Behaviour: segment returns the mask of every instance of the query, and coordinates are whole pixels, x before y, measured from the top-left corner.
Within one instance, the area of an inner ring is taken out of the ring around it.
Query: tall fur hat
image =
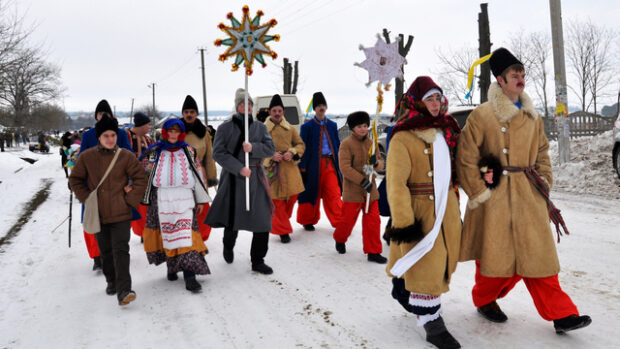
[[[97,104],[94,115],[96,119],[98,113],[101,112],[105,112],[112,116],[113,114],[112,110],[107,100],[103,99]]]
[[[523,65],[512,53],[505,48],[501,47],[494,51],[489,60],[490,67],[492,72],[495,77],[499,76],[503,73],[505,69],[515,64]]]
[[[277,106],[284,108],[284,106],[281,98],[279,94],[275,94],[272,98],[269,106],[269,110],[274,107]]]
[[[317,108],[320,105],[325,105],[327,108],[327,103],[325,98],[322,92],[315,92],[313,95],[312,102],[313,110]]]
[[[197,104],[195,100],[191,95],[187,95],[182,107],[182,111],[187,110],[196,110],[197,114],[199,111]]]
[[[365,123],[369,126],[370,126],[370,118],[369,114],[363,111],[358,111],[348,115],[347,119],[347,123],[348,127],[352,130],[354,127]]]

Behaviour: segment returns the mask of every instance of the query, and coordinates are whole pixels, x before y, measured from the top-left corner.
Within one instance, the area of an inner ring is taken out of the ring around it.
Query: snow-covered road
[[[315,232],[306,232],[296,223],[291,244],[283,245],[272,235],[266,262],[274,268],[274,275],[265,276],[250,272],[249,253],[251,234],[241,231],[235,251],[235,262],[229,266],[222,258],[222,229],[214,229],[207,244],[210,251],[207,259],[213,274],[199,279],[204,291],[197,295],[186,292],[182,281],[167,282],[165,266],[148,266],[139,237],[131,236],[131,271],[138,300],[126,307],[118,307],[115,297],[105,296],[105,282],[102,274],[93,272],[84,244],[79,219],[73,219],[73,246],[67,248],[67,223],[51,232],[67,216],[69,196],[57,149],[52,147],[52,155],[34,155],[41,160],[32,165],[15,160],[15,154],[0,153],[0,206],[1,238],[20,215],[21,207],[40,187],[42,177],[54,180],[49,198],[38,208],[19,234],[0,248],[0,348],[160,348],[164,347],[237,348],[432,348],[424,339],[423,329],[417,327],[415,317],[405,312],[390,296],[391,285],[383,266],[367,262],[362,250],[361,225],[356,227],[347,245],[347,253],[341,256],[335,251],[331,228],[326,219],[321,220]],[[562,267],[560,282],[582,313],[591,315],[594,321],[590,327],[561,336],[555,335],[552,324],[539,317],[522,282],[500,304],[510,319],[504,324],[489,323],[476,313],[470,294],[474,279],[474,263],[461,263],[453,277],[451,291],[442,297],[444,316],[448,327],[465,348],[616,348],[620,342],[620,269],[620,201],[554,192],[551,197],[563,214],[571,235],[563,237],[558,247]],[[79,217],[80,207],[74,200],[73,215]],[[25,167],[15,174],[16,167]]]

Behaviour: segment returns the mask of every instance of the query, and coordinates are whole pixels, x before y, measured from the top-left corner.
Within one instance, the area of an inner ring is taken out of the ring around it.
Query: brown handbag
[[[114,165],[117,159],[121,149],[117,149],[117,150],[111,162],[99,183],[95,189],[90,193],[84,203],[83,227],[84,231],[90,234],[94,234],[99,233],[101,229],[100,225],[100,221],[98,205],[98,197],[97,193],[98,189],[107,177]]]

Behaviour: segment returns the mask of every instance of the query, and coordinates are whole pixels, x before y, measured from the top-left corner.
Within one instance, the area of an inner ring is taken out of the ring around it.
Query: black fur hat
[[[327,103],[325,98],[322,93],[323,92],[314,92],[312,100],[313,110],[317,108],[320,105],[325,105],[327,108]]]
[[[515,64],[523,65],[511,52],[506,49],[502,47],[495,50],[489,60],[490,67],[492,72],[495,77],[499,76],[503,73],[505,69]]]
[[[104,99],[102,99],[97,105],[95,111],[95,118],[96,118],[98,113],[101,112],[105,112],[109,114],[109,115],[113,115],[112,109],[111,108],[108,102]]]
[[[493,170],[493,183],[488,184],[485,180],[485,184],[488,188],[493,189],[498,186],[502,175],[503,169],[500,159],[492,155],[486,155],[481,158],[478,164],[481,173],[481,177],[484,181],[484,174],[489,170]]]
[[[151,122],[148,116],[141,112],[136,112],[134,115],[133,120],[135,128],[136,127],[140,127]]]
[[[195,100],[192,96],[188,95],[187,95],[182,107],[182,111],[189,109],[197,110],[196,111],[198,114],[199,110],[197,104]]]
[[[269,110],[274,107],[277,106],[284,108],[284,106],[281,98],[279,94],[275,94],[272,98],[269,106]]]
[[[369,127],[370,125],[370,118],[369,114],[363,111],[358,111],[348,115],[347,119],[347,123],[348,127],[352,130],[355,126],[366,123]]]
[[[96,123],[95,128],[96,135],[97,139],[106,131],[111,130],[115,131],[118,136],[118,122],[116,118],[104,116]]]

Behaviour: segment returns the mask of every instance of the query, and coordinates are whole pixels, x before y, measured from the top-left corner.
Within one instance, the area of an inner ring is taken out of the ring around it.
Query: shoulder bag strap
[[[112,161],[106,170],[106,171],[104,174],[104,175],[95,189],[95,191],[97,190],[107,177],[109,173],[113,167],[119,155],[122,150],[121,148],[118,148],[112,160]]]

